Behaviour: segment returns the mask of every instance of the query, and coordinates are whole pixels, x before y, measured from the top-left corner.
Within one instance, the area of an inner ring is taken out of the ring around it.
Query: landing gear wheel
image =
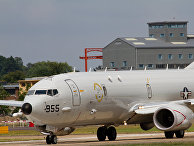
[[[107,130],[107,134],[108,138],[110,141],[114,141],[116,139],[117,135],[116,129],[115,128],[111,126],[111,128],[110,126]]]
[[[175,134],[177,138],[183,138],[184,136],[185,131],[183,130],[178,130],[180,131],[176,131]]]
[[[46,143],[49,144],[51,144],[51,136],[49,135],[47,135],[46,139]]]
[[[57,136],[56,135],[52,135],[51,138],[52,145],[53,144],[57,144]]]
[[[50,136],[52,135],[48,135],[46,138],[46,143],[49,144],[57,144],[57,136],[55,135]]]
[[[107,131],[107,127],[103,126],[104,127],[99,127],[97,131],[97,137],[99,141],[104,141],[106,139]]]
[[[174,133],[175,132],[171,131],[166,132],[168,131],[164,132],[165,133],[165,137],[168,139],[173,138],[174,134]]]

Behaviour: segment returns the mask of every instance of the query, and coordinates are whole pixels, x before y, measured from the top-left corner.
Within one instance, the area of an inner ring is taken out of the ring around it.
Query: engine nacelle
[[[183,105],[173,104],[170,105],[166,107],[159,108],[154,114],[153,118],[154,124],[159,130],[166,131],[170,131],[185,130],[189,128],[192,124],[191,123],[191,119],[193,118],[193,114],[192,110],[187,107]]]

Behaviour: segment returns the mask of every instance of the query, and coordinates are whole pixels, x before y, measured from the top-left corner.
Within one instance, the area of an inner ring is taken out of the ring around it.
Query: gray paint
[[[103,49],[103,67],[106,68],[106,67],[111,68],[110,63],[111,62],[115,62],[115,68],[124,68],[122,64],[123,61],[127,61],[127,67],[129,67],[124,69],[128,69],[132,66],[134,67],[136,62],[135,61],[135,47],[125,42],[118,38],[118,39],[115,40]]]
[[[161,33],[169,34],[170,32],[174,32],[174,37],[170,38],[169,39],[169,35],[162,39],[158,36],[152,40],[148,37],[136,37],[134,38],[130,37],[126,37],[118,38],[112,42],[103,49],[103,67],[113,68],[119,70],[126,69],[130,69],[132,65],[132,67],[136,69],[143,69],[145,66],[152,65],[154,66],[148,69],[153,69],[161,67],[164,68],[169,64],[169,68],[179,68],[177,67],[184,68],[189,64],[194,61],[194,42],[194,38],[190,37],[191,38],[187,37],[187,21],[181,21],[177,22],[156,22],[148,23],[148,25],[155,25],[164,24],[164,28],[154,29],[149,29],[149,31],[153,31],[158,35]],[[183,28],[168,28],[168,24],[183,24],[186,26]],[[127,67],[123,67],[122,61],[127,61]],[[115,62],[115,67],[110,67],[110,62]],[[186,34],[186,36],[182,37],[179,36],[180,32]],[[193,59],[189,59],[188,57],[189,53],[193,55]],[[163,57],[161,60],[157,57],[160,53]],[[181,59],[177,56],[182,53],[183,58]],[[167,55],[172,54],[172,59],[169,59]],[[144,67],[138,67],[141,63]],[[172,42],[179,42],[179,44],[175,44]]]
[[[149,33],[149,37],[151,33],[152,34],[153,34],[155,38],[158,38],[168,42],[173,41],[185,41],[183,42],[187,41],[187,23],[189,22],[185,21],[180,21],[170,22],[167,21],[163,22],[154,22],[148,23]],[[182,28],[169,28],[168,25],[184,25],[184,27]],[[154,29],[150,26],[154,26],[157,25],[163,26],[163,28]],[[161,38],[160,35],[160,34],[164,34],[165,36]],[[173,37],[170,37],[170,33],[174,34],[173,35]],[[184,35],[185,36],[180,36],[180,33],[183,33]]]

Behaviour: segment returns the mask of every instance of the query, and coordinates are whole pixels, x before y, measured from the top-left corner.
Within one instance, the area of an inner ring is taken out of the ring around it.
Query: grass
[[[8,134],[0,134],[0,136],[36,136],[43,135],[39,132],[34,130],[18,130],[16,131],[9,131]]]
[[[24,141],[37,140],[44,140],[41,138],[28,139],[16,138],[10,138],[12,139],[8,138],[10,139],[0,139],[0,142],[7,142],[20,141]]]
[[[139,125],[121,125],[123,126],[116,127],[117,133],[122,134],[129,134],[144,133],[154,133],[163,132],[161,131],[156,128],[155,127],[150,130],[146,131],[142,130]],[[96,134],[97,132],[98,127],[96,126],[89,126],[87,127],[78,128],[71,134]],[[194,127],[192,129],[194,132]]]
[[[163,132],[159,130],[155,128],[155,127],[150,130],[146,131],[142,130],[139,125],[121,125],[123,126],[116,127],[117,133],[120,134],[129,134],[146,133],[156,133]],[[34,130],[18,130],[16,131],[9,131],[8,134],[0,134],[0,136],[34,136],[43,135],[39,132]],[[71,134],[96,134],[97,132],[98,126],[88,126],[84,127],[78,128]],[[194,125],[192,126],[187,130],[185,131],[188,132],[194,132]]]

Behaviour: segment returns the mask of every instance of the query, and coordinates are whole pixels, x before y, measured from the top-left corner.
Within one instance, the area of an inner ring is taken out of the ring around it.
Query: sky
[[[188,26],[188,34],[194,34],[194,0],[0,0],[0,55],[7,57],[13,56],[14,57],[22,57],[25,66],[28,63],[35,63],[41,61],[49,61],[66,62],[73,67],[76,67],[77,70],[84,71],[84,60],[80,60],[78,56],[84,56],[84,48],[103,48],[114,40],[119,37],[144,37],[148,36],[148,29],[147,22],[164,21],[189,21]],[[88,63],[88,68],[93,68],[102,65],[102,60],[90,60]],[[87,55],[102,55],[99,53],[95,54],[91,53]]]

